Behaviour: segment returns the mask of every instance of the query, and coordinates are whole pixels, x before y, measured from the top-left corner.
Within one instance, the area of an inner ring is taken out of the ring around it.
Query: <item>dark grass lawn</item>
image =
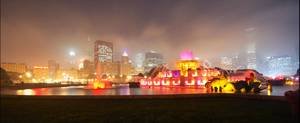
[[[176,122],[189,123],[208,123],[212,122],[223,123],[230,123],[234,122],[243,123],[285,123],[298,122],[291,116],[290,108],[287,102],[279,101],[269,101],[253,100],[219,97],[214,98],[200,98],[178,99],[22,99],[1,99],[1,123],[20,123],[18,122],[29,123],[35,122],[44,123],[93,123],[101,122],[114,123],[123,123],[121,122],[129,123],[133,122],[142,123],[154,123],[158,122],[163,123],[172,123]]]

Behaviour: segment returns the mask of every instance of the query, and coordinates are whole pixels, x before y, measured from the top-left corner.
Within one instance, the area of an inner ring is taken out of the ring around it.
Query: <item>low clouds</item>
[[[33,64],[46,64],[50,58],[57,60],[66,59],[64,55],[69,48],[76,48],[82,57],[90,56],[93,48],[93,41],[98,40],[114,41],[117,56],[124,49],[128,49],[130,58],[137,53],[151,50],[155,50],[162,53],[165,57],[167,63],[172,64],[179,56],[180,51],[187,49],[191,49],[195,55],[201,58],[211,58],[243,51],[247,41],[247,29],[255,28],[257,35],[255,36],[261,55],[275,55],[279,53],[297,56],[294,49],[299,50],[299,40],[298,36],[299,30],[299,7],[298,0],[288,0],[284,1],[276,0],[267,0],[263,1],[259,0],[228,0],[224,1],[198,0],[166,0],[162,1],[140,0],[135,1],[109,0],[90,1],[78,0],[51,0],[47,1],[29,0],[25,2],[18,0],[5,0],[1,2],[1,57],[2,61],[11,62],[25,62]],[[26,59],[26,54],[31,54],[32,59]],[[33,49],[27,45],[40,46]],[[20,55],[15,49],[21,49]],[[26,45],[21,43],[26,40]],[[86,40],[90,36],[90,41]]]

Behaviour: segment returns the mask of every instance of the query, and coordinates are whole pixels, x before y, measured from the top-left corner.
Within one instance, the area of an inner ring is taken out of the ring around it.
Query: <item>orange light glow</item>
[[[188,73],[187,73],[189,69],[192,70],[196,70],[200,65],[199,61],[195,60],[179,60],[181,61],[177,61],[177,68],[181,70],[180,71],[181,75],[186,75],[186,77]]]
[[[48,69],[48,67],[42,66],[34,66],[35,69]]]
[[[172,83],[172,84],[176,86],[176,85],[180,85],[180,80],[177,81],[177,83],[174,79]]]
[[[185,84],[188,85],[195,85],[195,81],[193,79],[191,82],[187,81],[185,81]]]
[[[142,79],[141,79],[140,83],[142,84],[140,85],[147,85],[147,81],[146,81]]]
[[[203,85],[203,82],[202,84],[200,80],[197,80],[197,85]]]
[[[148,81],[148,85],[152,85],[153,82],[150,80]]]
[[[170,81],[168,80],[166,81],[162,80],[162,85],[170,85]]]
[[[93,86],[94,89],[103,88],[105,87],[104,84],[105,83],[95,82],[94,81]]]
[[[158,80],[156,81],[155,81],[152,83],[156,86],[159,86],[160,85],[160,81]]]
[[[192,75],[193,77],[197,77],[198,76],[198,72],[196,70]]]

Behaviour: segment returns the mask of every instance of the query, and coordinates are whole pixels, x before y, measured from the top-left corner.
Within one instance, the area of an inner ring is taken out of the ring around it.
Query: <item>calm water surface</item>
[[[178,87],[174,88],[168,87],[153,87],[149,88],[145,87],[139,88],[129,88],[128,86],[124,85],[122,86],[118,86],[113,88],[101,89],[91,89],[87,88],[84,86],[74,86],[64,87],[46,88],[24,89],[17,90],[9,89],[1,89],[1,95],[157,95],[176,94],[201,94],[208,93],[204,87],[197,87],[199,88],[191,87]],[[284,93],[289,90],[296,90],[300,87],[297,85],[293,86],[273,86],[273,90],[272,92],[265,90],[260,93],[260,95],[282,96],[284,96]]]

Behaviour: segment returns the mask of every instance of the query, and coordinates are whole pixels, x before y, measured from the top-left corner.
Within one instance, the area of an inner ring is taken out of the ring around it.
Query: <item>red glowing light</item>
[[[112,88],[110,87],[112,87],[112,83],[108,81],[92,81],[94,82],[90,82],[87,86],[88,88],[95,89]]]

